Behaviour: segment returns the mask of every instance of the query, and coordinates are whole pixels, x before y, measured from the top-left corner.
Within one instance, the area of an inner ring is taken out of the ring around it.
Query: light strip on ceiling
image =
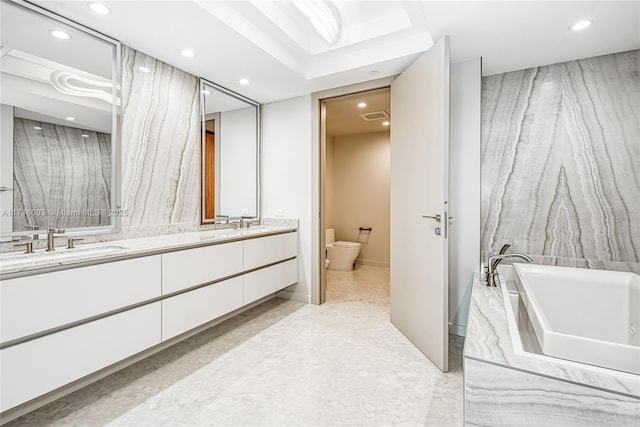
[[[331,8],[328,2],[324,0],[292,0],[293,5],[304,15],[308,18],[318,35],[329,44],[333,44],[337,42],[340,36],[341,28],[339,13]]]

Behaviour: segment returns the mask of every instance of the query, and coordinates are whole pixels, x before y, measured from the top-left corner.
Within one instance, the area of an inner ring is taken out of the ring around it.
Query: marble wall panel
[[[20,118],[14,118],[14,204],[13,227],[14,231],[23,231],[29,226],[38,226],[42,229],[51,228],[67,228],[110,225],[111,218],[108,214],[111,197],[111,138],[108,134]]]
[[[194,224],[199,223],[199,100],[198,81],[196,77],[130,48],[123,47],[122,126],[121,159],[122,172],[121,205],[130,214],[122,219],[123,229],[147,226],[187,223]],[[151,70],[148,74],[139,70],[143,66]]]
[[[485,256],[489,252],[496,253],[504,243],[512,243],[512,251],[566,259],[576,259],[640,263],[640,50],[625,52],[484,77],[482,86],[482,249]]]

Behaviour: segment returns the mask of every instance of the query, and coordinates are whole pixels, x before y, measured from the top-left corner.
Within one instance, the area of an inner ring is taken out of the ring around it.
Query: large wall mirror
[[[18,234],[34,234],[34,228],[45,234],[47,228],[64,228],[68,232],[108,232],[117,230],[120,216],[127,213],[118,212],[118,129],[120,106],[120,46],[118,42],[22,1],[1,0],[0,95],[1,112],[0,167],[0,236],[4,241]]]
[[[224,220],[222,217],[259,216],[259,148],[260,140],[259,129],[260,117],[259,104],[240,95],[212,83],[201,79],[201,125],[202,185],[201,220],[203,224]]]

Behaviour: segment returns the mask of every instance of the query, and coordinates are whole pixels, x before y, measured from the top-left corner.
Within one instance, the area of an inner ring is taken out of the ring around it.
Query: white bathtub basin
[[[546,355],[632,373],[640,375],[640,276],[632,273],[527,264],[514,264],[514,279],[523,304],[526,309],[542,352]]]

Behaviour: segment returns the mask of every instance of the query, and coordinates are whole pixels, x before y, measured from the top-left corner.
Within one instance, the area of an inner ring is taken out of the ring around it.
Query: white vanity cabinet
[[[156,302],[55,333],[0,350],[0,406],[3,411],[65,385],[146,349],[160,343],[160,303]]]
[[[2,343],[79,321],[157,297],[161,296],[160,256],[158,255],[59,271],[5,280],[0,284],[0,338]]]
[[[192,334],[205,325],[297,282],[298,231],[287,231],[276,234],[189,248],[127,259],[27,276],[4,279],[0,283],[1,328],[0,373],[0,410],[16,412],[45,400],[36,398],[55,390],[58,395],[71,388],[65,386],[91,375],[104,368],[115,369],[126,364],[125,359],[144,351],[150,354]]]

